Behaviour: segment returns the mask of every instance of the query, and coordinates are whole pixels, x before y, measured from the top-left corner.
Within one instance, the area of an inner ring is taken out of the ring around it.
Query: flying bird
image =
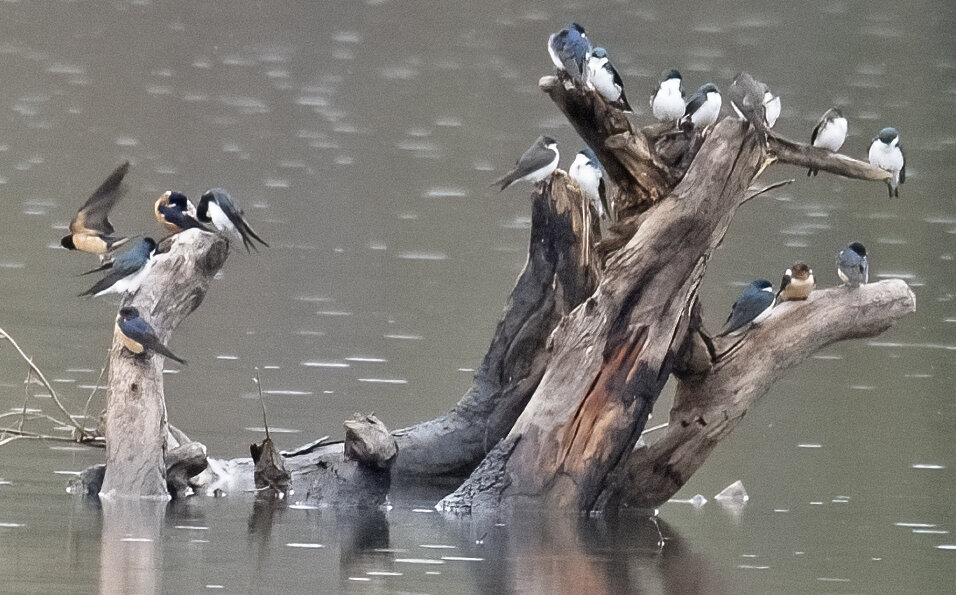
[[[93,193],[78,211],[69,224],[70,234],[61,238],[61,246],[70,250],[79,250],[103,256],[128,241],[128,237],[116,237],[112,235],[115,231],[108,218],[110,211],[124,195],[126,190],[122,183],[131,163],[126,161],[115,169],[110,175]]]
[[[685,95],[683,87],[681,74],[676,70],[669,70],[662,78],[656,91],[651,95],[650,104],[653,115],[660,121],[672,121],[677,120],[683,116],[686,108],[684,99]]]
[[[845,285],[852,287],[857,287],[868,282],[868,258],[866,249],[860,242],[852,242],[837,254],[836,261],[838,275]]]
[[[797,263],[792,267],[787,269],[782,279],[780,289],[776,296],[776,303],[787,301],[806,300],[815,286],[815,281],[812,270],[804,263]]]
[[[588,71],[588,61],[591,51],[591,46],[583,26],[572,22],[569,26],[550,36],[548,42],[548,51],[553,62],[558,69],[567,73],[576,84],[582,86],[587,83]]]
[[[209,232],[209,228],[197,220],[194,215],[196,211],[194,206],[184,194],[174,191],[167,191],[158,198],[154,205],[154,213],[157,220],[163,228],[173,234],[192,228],[197,228]]]
[[[502,191],[517,181],[527,180],[535,183],[542,181],[556,170],[559,159],[559,154],[556,141],[550,137],[543,135],[538,137],[533,145],[523,153],[516,163],[514,168],[496,181],[491,186],[498,186],[500,191]]]
[[[157,247],[156,242],[151,238],[145,237],[134,243],[127,249],[116,255],[112,261],[96,269],[83,273],[84,275],[106,270],[107,274],[89,289],[78,295],[96,297],[109,293],[116,293],[133,292],[138,288],[149,271],[152,257]]]
[[[889,197],[899,197],[899,186],[905,182],[905,158],[897,129],[890,127],[882,129],[870,146],[868,155],[870,164],[890,172],[894,175],[889,183]]]
[[[847,135],[848,125],[848,121],[837,108],[829,108],[817,123],[812,132],[810,141],[812,146],[824,149],[833,152],[837,151],[842,147]],[[811,167],[808,171],[808,176],[817,174],[817,170]]]
[[[732,307],[731,313],[722,329],[717,336],[724,336],[732,333],[755,321],[762,314],[773,306],[774,300],[773,285],[767,280],[755,280],[746,287]]]
[[[231,234],[241,239],[248,252],[256,248],[253,239],[265,246],[270,246],[256,234],[245,218],[243,210],[235,203],[227,191],[221,188],[213,188],[205,192],[201,197],[196,214],[198,221],[205,223],[210,223],[219,231]]]
[[[602,47],[593,48],[588,61],[588,82],[608,102],[626,112],[633,111],[626,98],[621,77],[609,60],[606,50]]]
[[[152,326],[140,316],[138,309],[130,306],[120,308],[116,321],[116,325],[120,332],[124,347],[134,354],[138,355],[148,352],[154,352],[174,360],[182,364],[187,364],[185,360],[175,355],[161,342]]]

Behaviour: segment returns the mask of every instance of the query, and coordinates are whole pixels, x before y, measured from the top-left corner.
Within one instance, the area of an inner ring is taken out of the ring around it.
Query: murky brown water
[[[150,204],[167,187],[196,194],[218,184],[231,190],[271,248],[256,255],[235,252],[204,303],[170,342],[192,365],[165,378],[170,420],[221,457],[242,456],[261,424],[251,375],[260,366],[276,440],[285,448],[340,430],[352,411],[374,411],[392,428],[434,417],[449,408],[469,383],[524,257],[529,214],[525,187],[494,195],[486,186],[544,130],[559,140],[565,169],[581,143],[535,84],[551,67],[545,48],[547,34],[575,18],[612,54],[641,123],[649,122],[644,100],[662,69],[678,67],[690,90],[711,79],[723,88],[743,68],[766,80],[784,99],[777,131],[804,139],[825,108],[840,105],[851,122],[845,153],[863,157],[871,138],[886,124],[899,128],[908,155],[908,178],[899,201],[889,201],[883,187],[772,167],[766,180],[796,177],[797,183],[743,207],[711,265],[703,287],[706,320],[716,327],[742,285],[759,276],[774,280],[797,259],[811,263],[821,286],[837,285],[832,255],[850,239],[869,247],[873,278],[903,277],[915,288],[919,311],[880,338],[831,346],[782,381],[678,496],[712,499],[701,510],[675,502],[661,509],[662,552],[656,527],[643,518],[579,520],[532,515],[500,526],[486,519],[447,519],[429,510],[442,492],[396,496],[392,511],[368,516],[293,508],[270,515],[257,512],[246,495],[194,500],[139,514],[134,527],[64,494],[67,475],[101,459],[102,453],[24,441],[0,448],[0,591],[25,592],[203,591],[494,592],[939,592],[956,581],[953,427],[956,423],[956,279],[954,275],[956,54],[951,34],[955,11],[949,3],[813,2],[769,9],[756,2],[622,4],[590,1],[557,9],[539,1],[512,5],[379,2],[209,4],[132,2],[98,3],[16,1],[0,3],[0,324],[32,355],[73,410],[81,410],[105,360],[116,304],[78,299],[91,260],[55,247],[84,196],[122,159],[132,160],[131,191],[112,219],[122,232],[157,234]],[[0,346],[0,407],[22,407],[26,368],[5,343]],[[722,509],[711,496],[740,478],[752,500],[736,514]],[[29,406],[50,408],[49,399],[30,397]]]

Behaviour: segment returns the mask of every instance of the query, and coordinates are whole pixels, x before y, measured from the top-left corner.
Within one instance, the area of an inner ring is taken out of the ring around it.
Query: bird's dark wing
[[[685,108],[685,117],[693,114],[701,107],[706,100],[706,94],[695,92],[688,101]]]
[[[197,228],[206,231],[210,231],[207,227],[175,206],[169,205],[160,205],[155,208],[167,221],[183,230],[193,228]]]
[[[813,130],[811,134],[810,141],[811,147],[825,124],[826,116],[824,116],[816,125]]]
[[[123,180],[129,169],[130,163],[126,161],[114,170],[110,175],[94,192],[87,200],[70,223],[70,232],[75,233],[91,230],[106,235],[112,234],[114,229],[108,219],[108,215],[117,202],[126,194],[126,188],[122,185]]]
[[[901,184],[905,182],[906,166],[906,160],[902,145],[898,143],[897,147],[898,147],[900,151],[903,158],[903,166],[900,171],[899,178],[899,183]]]
[[[152,327],[141,317],[137,317],[132,319],[120,319],[117,323],[122,333],[131,339],[141,344],[147,349],[161,354],[185,365],[186,361],[173,354],[159,339],[156,335]]]

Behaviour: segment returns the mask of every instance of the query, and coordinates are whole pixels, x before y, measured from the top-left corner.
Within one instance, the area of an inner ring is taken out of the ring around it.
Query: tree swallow
[[[518,181],[526,180],[536,183],[545,179],[556,169],[559,159],[559,154],[556,141],[550,137],[543,135],[538,137],[534,144],[521,155],[513,169],[494,182],[491,186],[498,186],[501,191]]]
[[[870,164],[874,166],[891,172],[894,176],[890,182],[889,193],[890,197],[899,197],[898,187],[905,182],[905,158],[897,129],[890,127],[882,129],[870,146],[868,155]]]
[[[810,142],[812,146],[835,152],[841,148],[847,136],[848,124],[847,120],[837,108],[830,108],[821,118],[813,129]],[[808,171],[808,176],[817,174],[817,170],[811,167]]]
[[[584,194],[593,206],[600,219],[606,220],[610,215],[607,203],[603,178],[603,172],[600,164],[593,150],[586,148],[578,153],[568,171],[569,176],[576,181]]]
[[[245,219],[243,210],[234,202],[228,192],[221,188],[213,188],[205,192],[201,197],[197,212],[197,219],[203,223],[212,223],[218,230],[232,235],[241,239],[248,252],[256,248],[253,239],[265,246],[270,246],[257,235]]]
[[[653,115],[660,121],[671,121],[679,119],[685,112],[684,92],[681,74],[676,70],[671,70],[663,75],[656,92],[651,95],[650,103]]]
[[[747,73],[739,73],[731,84],[728,94],[732,106],[740,118],[748,121],[766,140],[768,133],[768,125],[766,97],[770,89],[763,83],[758,81]]]
[[[768,127],[769,128],[773,127],[781,112],[781,102],[780,98],[772,93],[765,84],[764,99],[765,115]]]
[[[723,336],[735,332],[756,319],[774,305],[773,285],[767,280],[756,280],[747,286],[733,305],[732,310],[723,328],[717,336]]]
[[[548,42],[548,51],[553,62],[559,70],[567,72],[575,83],[582,86],[587,82],[588,70],[588,59],[591,52],[591,45],[583,27],[576,23],[571,23],[569,26],[550,36]]]
[[[158,246],[152,238],[145,237],[133,244],[125,251],[116,255],[113,261],[93,270],[83,273],[84,275],[106,270],[110,271],[89,289],[78,295],[97,297],[109,293],[117,293],[132,292],[137,289],[150,269],[150,259]]]
[[[868,262],[867,253],[865,247],[858,242],[853,242],[838,253],[836,260],[838,274],[844,284],[853,287],[857,287],[868,282]]]
[[[185,365],[187,362],[174,354],[160,341],[155,331],[146,320],[141,317],[139,311],[134,307],[127,306],[121,308],[117,317],[116,325],[120,332],[124,346],[132,353],[138,355],[148,351],[157,353]]]
[[[70,250],[78,250],[93,253],[102,256],[128,241],[128,237],[113,237],[114,229],[108,218],[109,213],[118,201],[124,196],[125,192],[122,182],[131,165],[127,160],[114,170],[111,174],[94,192],[87,200],[72,219],[69,225],[70,234],[61,238],[61,246]]]
[[[621,77],[609,60],[606,50],[602,46],[592,49],[588,62],[588,82],[608,102],[626,112],[633,112],[626,98]]]
[[[195,207],[184,194],[174,191],[167,191],[156,200],[154,207],[154,213],[157,220],[163,228],[173,234],[192,228],[197,228],[207,232],[211,230],[194,218]]]
[[[722,104],[721,96],[717,87],[712,83],[705,83],[689,98],[680,124],[691,123],[694,128],[701,128],[715,124]]]
[[[782,279],[780,289],[776,296],[776,304],[783,301],[806,300],[815,286],[815,281],[812,270],[804,263],[797,263],[792,267],[787,269]]]

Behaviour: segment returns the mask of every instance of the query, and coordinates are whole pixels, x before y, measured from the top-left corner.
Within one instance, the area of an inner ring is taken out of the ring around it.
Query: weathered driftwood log
[[[301,496],[300,502],[314,506],[344,508],[375,508],[385,503],[391,480],[391,467],[396,458],[397,446],[382,422],[371,414],[346,421],[346,441],[321,442],[313,447],[282,459],[285,469],[291,476],[291,490]],[[193,486],[209,491],[222,490],[229,492],[255,491],[260,487],[259,480],[254,480],[254,464],[252,459],[245,458],[228,461],[210,460],[210,472],[193,480]]]
[[[540,381],[550,355],[544,345],[558,321],[593,292],[599,273],[593,250],[585,250],[581,243],[583,224],[582,203],[587,204],[576,185],[564,172],[558,171],[548,182],[536,186],[532,196],[532,223],[527,262],[512,291],[487,353],[475,376],[471,387],[450,412],[436,419],[393,432],[399,447],[399,455],[394,467],[395,481],[422,476],[467,475],[510,429]]]
[[[114,329],[113,345],[110,351],[106,422],[106,470],[100,495],[104,497],[168,498],[166,478],[166,456],[167,423],[162,371],[164,358],[154,354],[136,356],[124,348],[118,331]],[[188,230],[162,242],[150,272],[139,289],[124,299],[123,304],[135,306],[156,331],[162,341],[167,343],[172,332],[202,301],[211,280],[223,265],[228,255],[228,242],[222,237],[198,230]]]
[[[728,117],[700,136],[696,133],[684,141],[684,158],[668,152],[670,163],[690,164],[674,188],[645,133],[633,131],[593,93],[563,82],[563,78],[545,77],[540,83],[598,155],[613,184],[625,192],[620,200],[640,216],[633,218],[635,231],[626,244],[609,255],[601,282],[594,295],[559,323],[548,345],[552,355],[543,379],[512,429],[457,491],[443,499],[439,506],[452,512],[529,505],[597,510],[626,501],[642,503],[636,488],[629,492],[628,480],[659,463],[653,457],[631,464],[631,454],[654,403],[671,373],[704,375],[720,361],[705,341],[687,343],[688,334],[699,334],[698,287],[710,256],[722,239],[738,206],[753,196],[746,193],[754,179],[775,160],[863,179],[883,180],[886,174],[864,163],[835,154],[815,150],[771,135],[766,141],[746,121]],[[750,378],[762,395],[777,378],[776,370],[792,366],[824,344],[808,344],[802,357],[779,355],[780,361],[749,351],[749,358],[762,357],[767,366],[759,383]],[[874,322],[870,334],[885,328],[907,309],[883,305],[869,310]],[[685,452],[684,482],[717,441],[702,446],[699,459]],[[851,331],[831,336],[827,342],[858,336]],[[671,484],[654,492],[647,503],[674,488]]]
[[[839,287],[816,291],[804,302],[783,302],[774,309],[769,317],[740,337],[723,337],[713,340],[714,354],[710,361],[679,380],[668,427],[660,433],[648,437],[648,443],[631,453],[624,473],[605,493],[609,509],[621,504],[643,508],[653,508],[668,500],[700,466],[720,440],[730,433],[753,406],[786,372],[823,347],[840,340],[875,336],[885,331],[899,318],[915,310],[915,296],[903,280],[888,280],[855,288]],[[692,334],[688,338],[696,343],[701,336]]]

